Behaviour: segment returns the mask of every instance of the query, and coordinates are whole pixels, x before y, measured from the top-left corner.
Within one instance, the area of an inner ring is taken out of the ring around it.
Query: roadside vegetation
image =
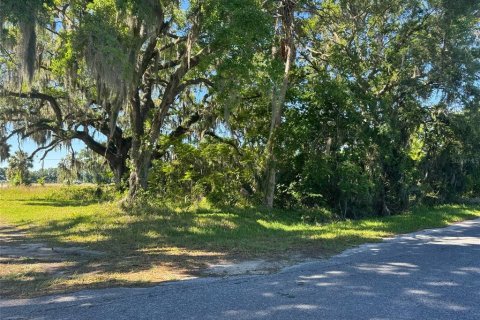
[[[444,226],[452,222],[479,216],[479,207],[459,205],[480,201],[480,0],[282,0],[274,1],[252,0],[0,0],[0,184],[0,216],[6,253],[2,258],[1,289],[5,295],[30,295],[91,287],[153,283],[200,274],[212,263],[253,259],[292,260],[327,256],[358,244],[424,228]],[[43,168],[44,159],[58,162],[56,168]],[[64,150],[64,159],[53,159],[52,151]]]
[[[79,182],[114,183],[131,207],[142,208],[148,203],[187,207],[205,199],[216,205],[235,206],[249,205],[292,210],[315,210],[322,208],[346,219],[397,214],[421,204],[436,205],[480,196],[480,98],[479,1],[401,0],[378,1],[352,0],[291,0],[271,1],[249,0],[168,1],[120,0],[34,0],[30,1],[2,0],[0,6],[0,159],[10,162],[2,175],[13,184],[53,181],[70,184]],[[59,164],[55,175],[50,170],[28,175],[33,159],[40,160],[59,148],[70,152]],[[37,147],[29,154],[14,149],[17,141],[33,141]],[[72,148],[73,142],[82,141],[86,150]]]
[[[358,244],[379,241],[384,237],[426,228],[446,226],[450,223],[480,216],[480,206],[447,205],[430,208],[420,208],[395,216],[380,218],[375,217],[358,220],[337,220],[326,212],[272,210],[255,208],[210,208],[205,204],[196,208],[172,209],[158,208],[156,214],[144,214],[126,213],[119,209],[116,203],[97,198],[97,187],[92,186],[86,187],[39,186],[0,188],[0,217],[2,238],[7,239],[12,232],[25,231],[25,236],[1,245],[17,246],[21,244],[44,243],[54,252],[73,247],[79,250],[50,257],[2,257],[0,261],[0,292],[2,296],[34,296],[50,293],[111,286],[149,285],[165,281],[201,275],[209,265],[224,262],[241,261],[253,259],[299,261],[309,258],[323,258]],[[89,251],[99,252],[90,256]]]

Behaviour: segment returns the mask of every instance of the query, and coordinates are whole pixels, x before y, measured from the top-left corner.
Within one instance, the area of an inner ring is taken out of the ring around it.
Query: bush
[[[37,179],[37,183],[41,185],[42,186],[44,186],[46,182],[46,177],[44,176],[42,177],[41,177]]]
[[[187,207],[206,199],[214,205],[223,206],[232,206],[240,204],[245,204],[249,201],[254,174],[250,165],[253,159],[247,154],[240,155],[232,146],[222,143],[202,143],[198,146],[184,143],[178,143],[170,149],[168,155],[172,160],[155,162],[149,176],[149,196],[166,205],[183,206]]]
[[[111,201],[119,198],[119,193],[114,190],[116,189],[112,186],[64,186],[54,191],[46,198],[48,199],[58,201],[71,201],[92,202]]]

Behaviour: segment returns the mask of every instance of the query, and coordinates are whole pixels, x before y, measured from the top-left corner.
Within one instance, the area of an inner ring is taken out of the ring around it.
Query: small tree
[[[61,159],[62,160],[58,163],[57,172],[57,176],[58,182],[61,182],[70,185],[75,181],[80,178],[81,162],[72,154],[68,154],[65,158]]]
[[[4,168],[0,168],[0,182],[4,180],[6,180],[6,169]]]
[[[23,151],[16,151],[14,155],[9,158],[9,162],[7,172],[7,178],[11,184],[16,185],[26,185],[30,183],[30,178],[29,180],[30,174],[29,169],[33,167],[32,159],[28,157],[27,153]]]
[[[96,154],[89,149],[83,149],[77,154],[69,154],[58,163],[57,172],[58,181],[68,184],[71,184],[75,181],[79,181],[85,183],[94,183],[99,184],[112,182],[113,178],[113,174],[104,158]]]

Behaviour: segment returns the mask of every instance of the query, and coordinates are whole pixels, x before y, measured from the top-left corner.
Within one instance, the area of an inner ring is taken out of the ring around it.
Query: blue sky
[[[37,170],[42,168],[49,168],[56,167],[59,161],[66,156],[69,150],[62,148],[63,149],[54,150],[48,153],[48,154],[43,162],[39,160],[43,156],[43,152],[39,152],[35,157],[33,162],[34,166],[33,170]],[[8,140],[11,146],[10,153],[12,154],[16,151],[20,149],[30,154],[34,151],[37,147],[35,143],[29,139],[20,142],[14,137]],[[72,146],[75,151],[78,151],[86,147],[82,141],[76,139],[72,141]],[[6,167],[8,164],[7,160],[0,163],[0,167]]]

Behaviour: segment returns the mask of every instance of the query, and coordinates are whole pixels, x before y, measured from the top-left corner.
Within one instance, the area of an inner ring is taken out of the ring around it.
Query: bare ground
[[[36,242],[29,238],[28,233],[6,224],[0,222],[0,281],[1,285],[0,295],[6,297],[27,297],[41,295],[43,290],[37,291],[36,288],[45,287],[45,282],[55,283],[55,279],[63,279],[59,283],[67,278],[71,278],[84,272],[84,265],[94,265],[93,261],[104,258],[104,253],[76,246],[66,247],[55,247],[43,242]],[[305,257],[298,255],[288,259],[254,260],[248,260],[236,259],[232,260],[213,258],[203,263],[204,268],[196,270],[166,270],[175,275],[170,278],[174,280],[182,280],[189,279],[199,276],[218,276],[223,277],[248,274],[270,274],[295,263],[306,261]],[[71,288],[65,290],[49,289],[49,293],[54,292],[71,291]],[[100,287],[109,287],[108,282]],[[124,258],[128,260],[129,256]]]

